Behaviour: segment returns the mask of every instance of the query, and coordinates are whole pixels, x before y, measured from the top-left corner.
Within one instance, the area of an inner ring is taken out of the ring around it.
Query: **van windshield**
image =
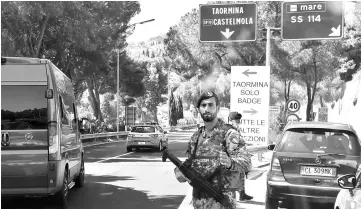
[[[1,85],[1,130],[13,130],[36,129],[47,129],[47,100],[45,97],[45,91],[47,90],[47,86],[43,85],[42,86],[28,85]]]

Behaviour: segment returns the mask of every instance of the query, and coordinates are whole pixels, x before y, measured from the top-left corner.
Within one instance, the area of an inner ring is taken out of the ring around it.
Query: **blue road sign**
[[[247,41],[252,41],[256,40],[257,16],[257,7],[255,3],[243,3],[241,4],[208,4],[200,5],[200,36],[199,38],[200,42],[224,42]]]
[[[306,1],[304,2],[283,2],[282,7],[282,39],[287,40],[306,40],[329,39],[338,39],[343,37],[343,1]]]

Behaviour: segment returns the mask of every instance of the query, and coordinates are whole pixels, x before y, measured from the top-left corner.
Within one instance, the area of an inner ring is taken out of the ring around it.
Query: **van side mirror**
[[[45,92],[45,98],[50,99],[54,98],[53,97],[53,90],[51,89],[47,89]]]
[[[270,150],[274,150],[275,146],[275,144],[270,144],[272,145],[268,145],[267,149]]]
[[[343,188],[344,189],[349,189],[351,190],[355,188],[357,183],[356,180],[356,176],[353,174],[346,174],[348,175],[344,175],[338,178],[337,180],[339,187]]]

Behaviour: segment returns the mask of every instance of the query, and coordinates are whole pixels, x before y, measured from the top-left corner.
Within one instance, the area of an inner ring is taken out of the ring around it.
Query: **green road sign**
[[[200,42],[223,42],[246,41],[252,41],[256,40],[257,16],[257,7],[255,3],[243,3],[241,4],[210,4],[200,5],[200,36],[199,38]]]
[[[343,1],[308,1],[306,2],[282,2],[282,39],[287,40],[306,40],[329,39],[338,39],[343,37]]]

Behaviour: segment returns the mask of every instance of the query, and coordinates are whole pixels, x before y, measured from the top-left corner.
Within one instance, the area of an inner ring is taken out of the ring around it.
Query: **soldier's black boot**
[[[253,198],[253,197],[246,194],[245,191],[240,191],[239,194],[240,194],[239,197],[239,201],[243,201],[252,200]]]

